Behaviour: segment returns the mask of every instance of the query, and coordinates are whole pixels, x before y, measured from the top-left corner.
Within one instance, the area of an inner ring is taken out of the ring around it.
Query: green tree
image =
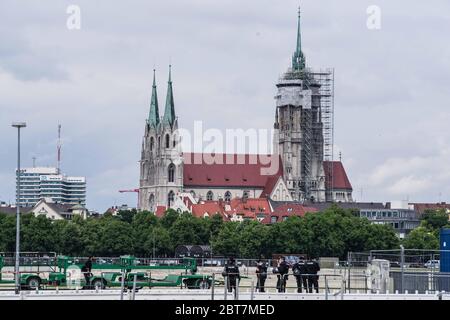
[[[240,252],[240,245],[241,245],[239,237],[239,228],[240,222],[226,222],[216,236],[213,236],[211,240],[212,246],[213,246],[214,254],[228,256],[232,255],[234,256],[238,256]]]
[[[239,248],[239,256],[245,258],[255,258],[261,255],[268,256],[269,228],[259,222],[255,221],[244,221],[238,228],[238,237],[240,245]]]
[[[160,220],[161,225],[165,228],[168,229],[173,225],[178,218],[180,214],[176,211],[172,209],[167,209],[169,210],[166,210],[163,216]]]
[[[441,209],[437,210],[426,210],[424,214],[421,217],[421,225],[425,227],[433,230],[439,232],[439,229],[445,226],[449,223],[449,218],[448,214],[444,209]]]
[[[203,219],[197,218],[193,216],[189,213],[182,213],[170,227],[169,229],[168,229],[171,241],[171,246],[174,250],[178,245],[201,245],[209,243],[209,231],[206,224]]]
[[[421,226],[411,231],[408,235],[407,235],[403,241],[404,247],[408,249],[420,249],[435,250],[439,249],[439,238],[431,231],[425,227]]]
[[[15,237],[16,233],[15,220],[16,219],[14,215],[0,214],[0,251],[6,251],[11,252],[15,250]]]
[[[77,220],[76,218],[75,221],[59,220],[54,222],[55,237],[56,241],[53,250],[60,254],[75,256],[79,256],[83,254],[83,244],[81,234],[81,229],[80,224],[76,222]]]
[[[25,214],[21,216],[21,251],[26,251],[49,252],[55,250],[56,236],[55,238],[54,226],[51,220],[42,215],[36,217],[32,214]]]
[[[130,223],[133,221],[133,217],[137,214],[137,210],[136,209],[132,209],[130,210],[119,210],[117,213],[116,217],[125,222]]]

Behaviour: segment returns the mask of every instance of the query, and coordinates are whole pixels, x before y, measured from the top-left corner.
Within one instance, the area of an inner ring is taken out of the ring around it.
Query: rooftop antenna
[[[33,163],[33,168],[36,168],[36,157],[32,157]]]
[[[339,152],[339,161],[342,162],[342,152]]]
[[[61,129],[61,124],[59,124],[58,127],[58,134],[57,151],[57,174],[60,174],[61,164]]]

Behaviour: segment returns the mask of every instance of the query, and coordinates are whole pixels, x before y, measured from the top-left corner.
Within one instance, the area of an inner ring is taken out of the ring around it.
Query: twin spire
[[[173,94],[171,75],[171,65],[169,65],[169,75],[167,95],[164,115],[162,121],[162,125],[168,125],[172,126],[175,121],[175,114]],[[155,70],[153,70],[153,79],[152,92],[148,122],[149,125],[156,128],[160,123],[158,100],[157,95],[155,74]]]
[[[300,8],[299,6],[298,15],[298,22],[297,39],[296,50],[293,55],[292,60],[292,69],[296,71],[299,71],[305,69],[305,59],[301,46],[301,21]]]

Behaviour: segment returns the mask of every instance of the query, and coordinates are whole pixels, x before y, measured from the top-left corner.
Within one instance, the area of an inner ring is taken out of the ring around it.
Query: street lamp
[[[26,122],[14,122],[11,126],[18,129],[18,142],[17,165],[17,170],[16,174],[17,178],[16,185],[17,190],[16,191],[16,242],[15,263],[15,290],[16,294],[19,294],[20,288],[19,262],[20,238],[20,129],[26,127]]]

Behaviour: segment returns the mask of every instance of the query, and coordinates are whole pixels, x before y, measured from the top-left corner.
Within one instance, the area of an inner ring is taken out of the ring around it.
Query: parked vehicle
[[[425,267],[428,268],[435,269],[439,269],[440,265],[440,260],[429,260],[425,263]]]

